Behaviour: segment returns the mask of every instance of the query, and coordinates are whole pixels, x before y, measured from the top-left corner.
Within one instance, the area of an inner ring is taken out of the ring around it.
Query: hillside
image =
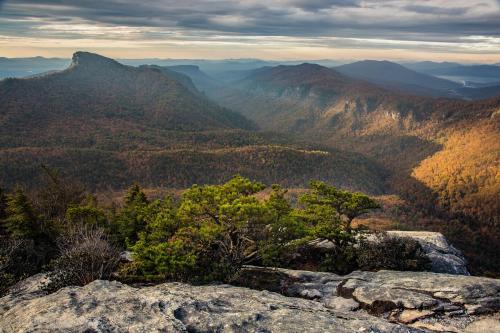
[[[55,168],[93,188],[123,188],[135,182],[154,187],[185,187],[195,183],[212,183],[226,180],[237,173],[266,182],[303,186],[312,178],[322,179],[347,188],[373,193],[383,193],[383,169],[361,155],[313,145],[286,135],[253,131],[253,123],[240,115],[216,105],[197,90],[189,77],[166,68],[151,66],[136,68],[122,65],[116,61],[93,54],[79,52],[74,55],[72,65],[64,71],[28,79],[11,79],[0,81],[0,164],[3,171],[0,175],[1,186],[13,187],[17,183],[35,187],[41,174],[40,164]]]
[[[474,102],[419,97],[392,92],[373,85],[346,77],[331,69],[315,65],[304,64],[299,66],[281,66],[257,73],[228,88],[227,92],[216,96],[220,102],[237,110],[260,125],[273,130],[300,134],[309,139],[346,150],[359,152],[380,162],[395,174],[410,176],[413,170],[420,162],[442,150],[448,138],[452,137],[460,124],[474,128],[485,123],[495,126],[498,121],[498,117],[491,117],[500,105],[499,99]],[[497,131],[488,131],[494,142],[498,135]],[[463,161],[472,157],[465,155],[460,157]],[[494,160],[494,156],[487,154],[488,158]],[[498,182],[493,176],[491,181]]]
[[[199,91],[192,80],[189,76],[177,71],[170,70],[169,68],[155,65],[142,65],[138,68],[145,69],[149,69],[161,72],[163,74],[177,81],[183,85],[191,92],[199,95]]]
[[[458,219],[468,231],[456,232],[457,228],[449,228],[443,225],[439,230],[446,233],[455,242],[463,242],[461,234],[473,235],[474,241],[468,244],[467,253],[479,268],[483,265],[494,272],[496,264],[488,264],[486,259],[493,256],[500,236],[494,226],[498,221],[500,186],[498,175],[498,156],[500,137],[498,112],[500,105],[500,98],[474,102],[413,96],[387,90],[369,83],[346,77],[334,70],[319,66],[305,64],[298,66],[282,66],[262,71],[243,80],[214,96],[220,103],[240,112],[266,129],[291,133],[341,150],[356,152],[376,161],[389,170],[388,184],[392,192],[401,196],[420,212],[427,215],[429,220],[440,217],[446,220]]]
[[[464,97],[465,99],[474,100],[488,99],[500,96],[500,82],[495,85],[489,85],[481,87],[465,87],[457,89],[456,92],[459,95]]]
[[[28,185],[35,186],[43,174],[40,165],[46,165],[58,169],[95,189],[104,189],[109,188],[123,189],[134,183],[139,183],[149,187],[185,188],[193,184],[211,184],[228,180],[237,173],[268,184],[276,183],[288,186],[304,186],[312,179],[327,181],[341,187],[376,194],[383,193],[385,172],[370,160],[356,153],[347,153],[332,149],[322,150],[308,150],[284,146],[252,145],[248,146],[201,150],[185,149],[148,151],[144,150],[114,151],[68,148],[64,149],[40,148],[20,148],[4,149],[0,151],[0,166],[3,170],[0,181],[5,186],[13,187],[16,182]],[[238,135],[244,136],[245,132]]]
[[[366,60],[345,65],[333,68],[337,71],[352,78],[363,80],[392,89],[413,94],[433,97],[440,96],[447,96],[450,90],[459,88],[461,85],[454,82],[438,78],[429,75],[416,72],[398,64],[387,61],[380,61]]]
[[[225,89],[220,89],[209,96],[222,105],[237,111],[256,122],[260,127],[271,130],[288,131],[294,132],[314,128],[325,119],[324,111],[335,105],[340,105],[346,96],[353,97],[360,95],[372,100],[383,100],[391,93],[374,85],[361,81],[349,78],[331,69],[313,64],[303,64],[295,66],[279,66],[271,68],[264,68],[254,72],[242,80],[231,84]]]
[[[145,68],[135,68],[122,65],[113,60],[89,53],[76,52],[69,68],[63,71],[39,77],[27,79],[7,79],[0,82],[0,103],[2,107],[0,114],[4,126],[1,135],[16,135],[7,131],[14,128],[15,124],[23,124],[23,132],[38,130],[55,121],[63,120],[70,123],[74,120],[86,122],[93,118],[105,121],[115,120],[134,126],[138,124],[173,130],[205,130],[219,128],[251,128],[252,124],[244,118],[194,94],[177,81],[157,71]]]

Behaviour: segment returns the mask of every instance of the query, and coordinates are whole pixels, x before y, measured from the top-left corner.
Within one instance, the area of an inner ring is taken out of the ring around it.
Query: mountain
[[[384,89],[372,84],[347,77],[332,69],[316,65],[305,64],[297,66],[280,66],[260,71],[229,87],[212,96],[215,100],[255,121],[258,125],[269,130],[299,134],[322,143],[360,152],[378,160],[392,170],[409,172],[426,157],[440,150],[440,144],[434,139],[434,135],[443,129],[447,129],[463,122],[473,125],[479,121],[495,122],[491,116],[499,105],[499,99],[474,102],[444,99],[437,99],[408,95]]]
[[[496,271],[495,262],[488,259],[494,257],[500,235],[496,226],[500,221],[500,177],[498,163],[500,148],[500,97],[476,102],[415,96],[389,90],[373,84],[347,77],[335,70],[311,64],[297,66],[280,66],[260,71],[219,91],[211,97],[223,105],[239,112],[268,130],[290,133],[337,149],[359,153],[385,167],[388,171],[388,191],[399,195],[415,209],[412,214],[401,215],[399,221],[416,228],[423,228],[423,224],[416,224],[420,219],[414,216],[427,216],[421,220],[432,220],[437,216],[446,221],[452,220],[461,221],[454,225],[440,224],[430,226],[445,233],[455,242],[464,243],[463,234],[473,240],[464,246],[476,269]]]
[[[36,57],[26,58],[8,58],[0,57],[0,79],[10,77],[24,77],[42,73],[55,70],[61,70],[68,66],[70,59]]]
[[[422,72],[426,73],[431,72],[437,70],[455,67],[461,66],[461,64],[453,62],[440,62],[426,61],[423,61],[419,62],[408,62],[402,63],[403,66],[410,69],[418,72]]]
[[[305,64],[297,66],[279,66],[258,72],[235,84],[231,84],[226,90],[222,89],[211,97],[221,104],[239,112],[253,120],[260,126],[268,130],[302,134],[320,142],[342,147],[349,150],[356,150],[381,160],[386,165],[394,169],[409,169],[417,164],[426,155],[438,149],[433,141],[414,134],[417,130],[431,126],[437,128],[441,125],[466,119],[470,121],[489,116],[495,104],[486,102],[469,103],[464,101],[419,97],[391,91],[369,83],[347,77],[332,69],[316,65]],[[411,150],[410,145],[415,150],[414,154],[410,154],[402,158],[398,155]]]
[[[386,133],[405,133],[415,130],[416,126],[423,126],[429,122],[479,118],[489,114],[487,109],[494,106],[494,102],[481,102],[473,103],[457,100],[426,98],[392,91],[371,83],[345,76],[336,70],[312,64],[303,64],[296,66],[280,66],[262,69],[235,83],[231,84],[211,97],[220,103],[227,106],[253,120],[263,128],[285,132],[310,132],[317,135],[324,130],[328,136],[332,128],[336,129],[335,136],[368,135]]]
[[[76,52],[70,67],[62,71],[25,79],[8,79],[0,81],[0,186],[11,187],[18,183],[36,187],[41,165],[53,167],[93,188],[123,188],[136,181],[150,187],[184,187],[197,183],[213,183],[227,180],[237,173],[268,183],[279,183],[284,185],[303,186],[311,179],[321,179],[348,188],[373,193],[383,193],[385,170],[358,153],[347,152],[306,142],[287,135],[254,131],[254,124],[241,115],[219,106],[205,97],[197,90],[189,77],[169,69],[150,66],[137,68],[123,65],[111,59],[84,52]],[[350,173],[356,169],[355,176]]]
[[[469,87],[478,88],[487,85],[491,86],[500,85],[500,66],[496,65],[464,65],[452,63],[429,63],[426,62],[422,63],[413,63],[405,64],[405,66],[419,72],[464,84]]]
[[[32,130],[63,119],[68,120],[88,122],[95,120],[106,122],[118,121],[132,126],[143,125],[174,130],[202,130],[226,128],[252,128],[251,123],[239,115],[220,107],[206,99],[192,93],[177,81],[157,71],[125,66],[111,59],[84,52],[77,52],[73,57],[72,63],[69,68],[63,71],[29,79],[7,79],[0,82],[0,99],[2,106],[1,114],[5,128],[17,123],[22,123]]]
[[[450,90],[459,88],[461,85],[457,83],[417,72],[395,63],[387,61],[383,61],[366,60],[333,68],[337,71],[349,77],[367,81],[379,85],[389,88],[413,94],[428,96],[446,96]]]
[[[500,79],[500,66],[492,65],[473,65],[465,66],[460,66],[450,67],[444,68],[440,68],[433,71],[434,75],[446,76],[453,76],[476,77],[487,77],[496,78]]]
[[[468,86],[464,86],[464,80],[460,83],[421,73],[407,68],[398,64],[386,61],[374,61],[368,60],[345,65],[334,68],[337,71],[349,77],[367,81],[388,89],[414,95],[433,97],[442,97],[471,100],[478,100],[492,98],[500,95],[499,85],[493,85],[490,83],[466,82]],[[438,73],[442,71],[450,71],[457,67],[453,63],[421,63],[421,68],[430,68],[429,72]],[[481,71],[479,69],[476,74],[481,75]],[[455,80],[460,81],[456,77]]]
[[[317,65],[308,63],[295,66],[278,66],[257,71],[240,81],[233,83],[209,96],[219,103],[240,113],[253,120],[261,127],[270,130],[297,132],[312,130],[316,131],[323,127],[329,127],[332,119],[351,109],[369,112],[375,109],[380,109],[379,105],[389,105],[394,104],[396,95],[401,102],[426,101],[427,99],[398,94],[367,82],[347,77],[335,70]]]

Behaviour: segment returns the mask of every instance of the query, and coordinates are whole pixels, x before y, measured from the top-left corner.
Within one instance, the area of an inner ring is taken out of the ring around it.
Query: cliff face
[[[498,312],[500,308],[500,280],[484,278],[419,272],[356,272],[344,277],[333,274],[246,267],[241,274],[239,282],[251,287],[272,290],[278,293],[225,285],[195,286],[177,283],[168,283],[150,287],[136,288],[116,282],[104,281],[95,281],[83,287],[68,287],[49,295],[39,289],[45,277],[40,274],[22,282],[0,301],[0,332],[151,332],[155,331],[178,332],[399,332],[425,332],[429,330],[459,332],[494,332],[500,329]]]

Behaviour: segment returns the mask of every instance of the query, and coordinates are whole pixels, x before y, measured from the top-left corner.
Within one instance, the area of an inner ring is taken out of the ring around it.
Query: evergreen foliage
[[[41,232],[41,226],[29,200],[21,188],[18,188],[8,197],[6,209],[7,216],[4,220],[3,223],[9,235],[14,238],[35,238],[39,236]]]

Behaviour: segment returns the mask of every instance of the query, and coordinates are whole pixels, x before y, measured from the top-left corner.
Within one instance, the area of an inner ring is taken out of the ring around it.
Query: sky
[[[200,59],[255,58],[270,60],[303,60],[326,59],[352,60],[367,59],[450,61],[500,63],[500,0],[264,0],[60,0],[0,0],[0,57],[22,57],[37,56],[69,58],[74,51],[81,50],[99,53],[114,58],[167,58]]]

